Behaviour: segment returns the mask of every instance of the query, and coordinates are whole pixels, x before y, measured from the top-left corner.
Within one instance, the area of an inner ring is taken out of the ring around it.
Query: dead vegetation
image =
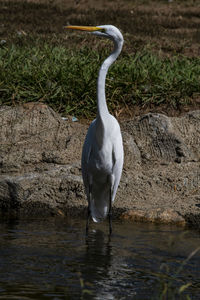
[[[35,36],[46,39],[52,39],[69,46],[77,43],[77,39],[66,38],[66,33],[63,32],[63,26],[67,24],[83,24],[87,25],[110,24],[114,24],[122,30],[126,39],[125,50],[132,54],[136,49],[141,48],[147,45],[151,45],[156,50],[169,55],[176,53],[192,56],[200,56],[200,50],[199,46],[200,38],[200,1],[176,1],[172,2],[164,1],[130,1],[126,0],[120,1],[89,1],[39,0],[28,1],[22,0],[15,1],[10,0],[0,2],[1,15],[0,38],[9,41],[14,41],[17,32],[22,31],[26,34]],[[95,46],[95,41],[87,40],[87,43],[91,43]],[[78,37],[83,40],[84,36]]]
[[[63,29],[63,25],[72,24],[96,25],[101,24],[113,24],[121,29],[125,37],[124,54],[133,54],[146,48],[158,55],[171,57],[175,55],[183,55],[192,58],[199,57],[200,53],[200,49],[199,45],[200,39],[200,1],[174,1],[170,2],[166,1],[133,1],[127,0],[107,1],[103,0],[99,1],[85,0],[25,0],[3,0],[0,3],[1,16],[0,14],[0,39],[1,45],[9,45],[13,44],[21,46],[25,44],[34,45],[36,41],[42,44],[46,42],[52,45],[61,45],[69,49],[86,46],[94,50],[108,47],[105,41],[93,38],[88,40],[85,35],[74,33],[66,34]],[[174,111],[174,107],[168,107],[168,104],[163,104],[158,107],[151,104],[143,107],[136,105],[133,110],[138,113],[142,113],[150,111],[171,112],[171,115],[176,115],[189,110],[200,108],[199,92],[195,97],[191,98],[190,104],[178,108],[178,113]],[[124,114],[127,114],[125,107]],[[133,113],[129,111],[129,116]]]

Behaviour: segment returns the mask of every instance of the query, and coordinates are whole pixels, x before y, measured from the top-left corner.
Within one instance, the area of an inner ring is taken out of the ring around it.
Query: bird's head
[[[123,43],[123,37],[121,33],[118,28],[112,25],[101,25],[96,27],[88,26],[65,26],[66,29],[72,29],[86,31],[91,33],[95,35],[103,37],[108,38],[116,42],[120,42]]]

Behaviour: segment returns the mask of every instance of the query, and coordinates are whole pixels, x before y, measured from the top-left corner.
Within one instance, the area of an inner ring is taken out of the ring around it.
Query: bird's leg
[[[109,214],[108,212],[109,220],[109,233],[111,236],[112,232],[112,188],[110,188],[110,192],[109,203]]]
[[[89,223],[91,212],[90,208],[91,198],[91,185],[89,185],[89,191],[88,195],[89,193],[88,202],[87,216],[86,229],[86,236],[88,233]]]
[[[87,216],[86,229],[86,236],[88,233],[89,224],[90,216],[90,211],[89,202],[88,205]]]

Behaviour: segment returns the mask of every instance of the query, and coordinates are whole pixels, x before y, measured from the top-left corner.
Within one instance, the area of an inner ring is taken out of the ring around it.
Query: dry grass
[[[134,55],[148,48],[152,53],[160,57],[173,57],[179,55],[183,55],[191,59],[199,58],[200,52],[199,44],[200,40],[200,1],[194,1],[190,0],[186,1],[177,0],[170,3],[167,1],[145,1],[115,0],[107,1],[103,0],[99,1],[85,0],[26,0],[5,0],[0,2],[0,41],[3,41],[2,46],[10,47],[14,44],[18,47],[34,47],[38,45],[48,44],[52,47],[57,46],[64,47],[71,50],[87,46],[90,50],[101,52],[105,47],[109,47],[107,41],[90,38],[84,34],[71,32],[67,33],[63,30],[63,26],[69,24],[82,24],[86,25],[113,24],[121,29],[125,38],[125,43],[123,51],[123,55]],[[150,111],[161,111],[172,115],[176,115],[186,110],[195,109],[200,108],[199,89],[195,89],[195,96],[193,93],[189,105],[179,105],[174,111],[174,106],[169,107],[169,103],[162,102],[159,106],[151,101],[147,101],[148,105],[141,104],[137,101],[132,108],[127,111],[125,106],[123,109],[124,115],[131,114],[133,110],[138,113]]]
[[[151,44],[156,51],[161,51],[166,54],[171,55],[175,53],[179,53],[191,56],[200,56],[200,50],[199,46],[200,38],[200,1],[176,1],[169,3],[166,1],[130,1],[126,0],[122,1],[84,1],[78,0],[74,1],[56,0],[38,0],[30,1],[20,0],[16,1],[10,0],[0,2],[1,15],[0,38],[8,41],[15,40],[17,31],[23,31],[25,34],[47,39],[52,39],[56,42],[69,46],[77,45],[77,39],[66,38],[66,33],[63,32],[63,26],[67,24],[83,24],[87,25],[110,24],[114,24],[122,30],[126,38],[125,50],[130,53],[147,45]],[[92,45],[96,43],[88,40],[86,41]],[[81,40],[85,39],[82,35]]]

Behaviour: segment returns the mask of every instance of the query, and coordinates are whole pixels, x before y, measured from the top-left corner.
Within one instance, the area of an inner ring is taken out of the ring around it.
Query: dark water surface
[[[109,240],[107,223],[92,225],[91,229],[87,238],[85,236],[85,221],[77,219],[50,219],[45,221],[38,220],[4,222],[0,224],[0,299],[126,299],[156,299],[160,289],[163,290],[163,286],[170,283],[173,288],[177,291],[180,286],[188,283],[192,284],[181,297],[177,295],[175,299],[185,299],[186,295],[190,295],[190,299],[200,299],[200,252],[196,253],[191,259],[187,261],[183,268],[175,278],[175,274],[191,252],[200,246],[200,238],[198,232],[192,231],[185,231],[176,227],[119,222],[113,222],[113,235]]]

